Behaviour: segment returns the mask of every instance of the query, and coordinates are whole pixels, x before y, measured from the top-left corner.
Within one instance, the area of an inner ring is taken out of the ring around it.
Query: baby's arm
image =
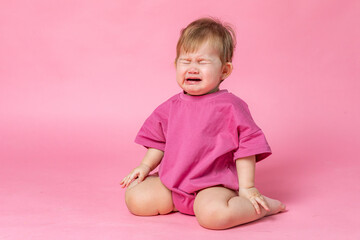
[[[245,198],[249,199],[255,208],[256,212],[260,214],[259,204],[265,208],[268,212],[270,210],[266,201],[260,193],[255,187],[255,170],[256,156],[250,156],[243,158],[236,160],[236,164],[238,176],[239,184],[239,196],[245,197]]]
[[[140,165],[131,171],[120,183],[120,186],[121,184],[124,189],[124,187],[128,187],[131,182],[137,178],[138,178],[138,182],[139,182],[143,181],[148,174],[159,165],[161,161],[164,154],[164,152],[160,150],[153,148],[149,148],[146,153]]]

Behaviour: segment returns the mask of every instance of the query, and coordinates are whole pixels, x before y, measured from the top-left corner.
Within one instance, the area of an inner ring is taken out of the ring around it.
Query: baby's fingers
[[[124,183],[124,181],[125,177],[122,181],[121,179],[120,185],[123,185]]]
[[[123,187],[121,188],[125,188],[126,184],[127,185],[129,177],[129,175],[125,177],[120,183],[120,185]]]
[[[127,188],[130,184],[139,174],[138,172],[133,172],[130,176],[127,182],[126,186]]]
[[[133,173],[131,173],[125,177],[120,183],[120,186],[121,184],[123,188],[127,187],[130,183],[131,182]]]
[[[251,202],[255,209],[257,214],[260,214],[261,213],[260,208],[257,202],[253,197],[252,199],[250,199]]]
[[[264,196],[259,196],[261,197],[256,197],[256,201],[261,204],[261,205],[266,211],[270,211],[270,210],[266,201],[263,197]]]

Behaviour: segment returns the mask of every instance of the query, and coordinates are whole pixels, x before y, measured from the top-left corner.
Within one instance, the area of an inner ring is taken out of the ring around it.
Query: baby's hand
[[[253,205],[257,213],[258,214],[262,213],[261,212],[259,205],[260,204],[266,211],[270,211],[270,210],[266,201],[259,191],[254,187],[250,187],[252,188],[240,188],[239,191],[239,196],[245,197],[246,198],[250,200],[250,201]]]
[[[140,164],[140,165],[131,171],[131,173],[126,176],[120,183],[121,186],[122,184],[122,188],[128,187],[132,181],[136,179],[137,177],[139,183],[144,180],[145,177],[150,173],[151,169],[150,167],[144,164]]]

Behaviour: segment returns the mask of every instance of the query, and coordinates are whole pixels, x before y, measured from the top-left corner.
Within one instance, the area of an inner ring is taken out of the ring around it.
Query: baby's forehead
[[[196,56],[200,57],[202,56],[206,56],[211,55],[205,52],[200,52],[195,50],[193,51],[182,51],[180,52],[180,56]]]
[[[190,56],[205,57],[216,56],[220,56],[220,54],[219,50],[216,46],[216,45],[211,43],[205,42],[207,43],[203,43],[196,45],[189,46],[186,48],[187,47],[182,47],[180,50],[180,55],[183,56]]]

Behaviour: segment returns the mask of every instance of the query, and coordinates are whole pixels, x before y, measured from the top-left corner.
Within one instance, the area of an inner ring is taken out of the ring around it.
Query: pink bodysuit
[[[221,90],[215,93],[199,96],[192,96],[182,93],[175,95],[159,106],[155,110],[145,122],[134,141],[148,148],[155,148],[165,152],[159,168],[159,176],[162,183],[171,190],[174,204],[179,211],[186,214],[194,215],[193,206],[196,194],[203,189],[214,186],[222,186],[234,190],[238,190],[238,179],[235,160],[244,157],[255,155],[257,162],[271,155],[271,150],[262,131],[254,122],[251,116],[246,103],[226,90]]]

